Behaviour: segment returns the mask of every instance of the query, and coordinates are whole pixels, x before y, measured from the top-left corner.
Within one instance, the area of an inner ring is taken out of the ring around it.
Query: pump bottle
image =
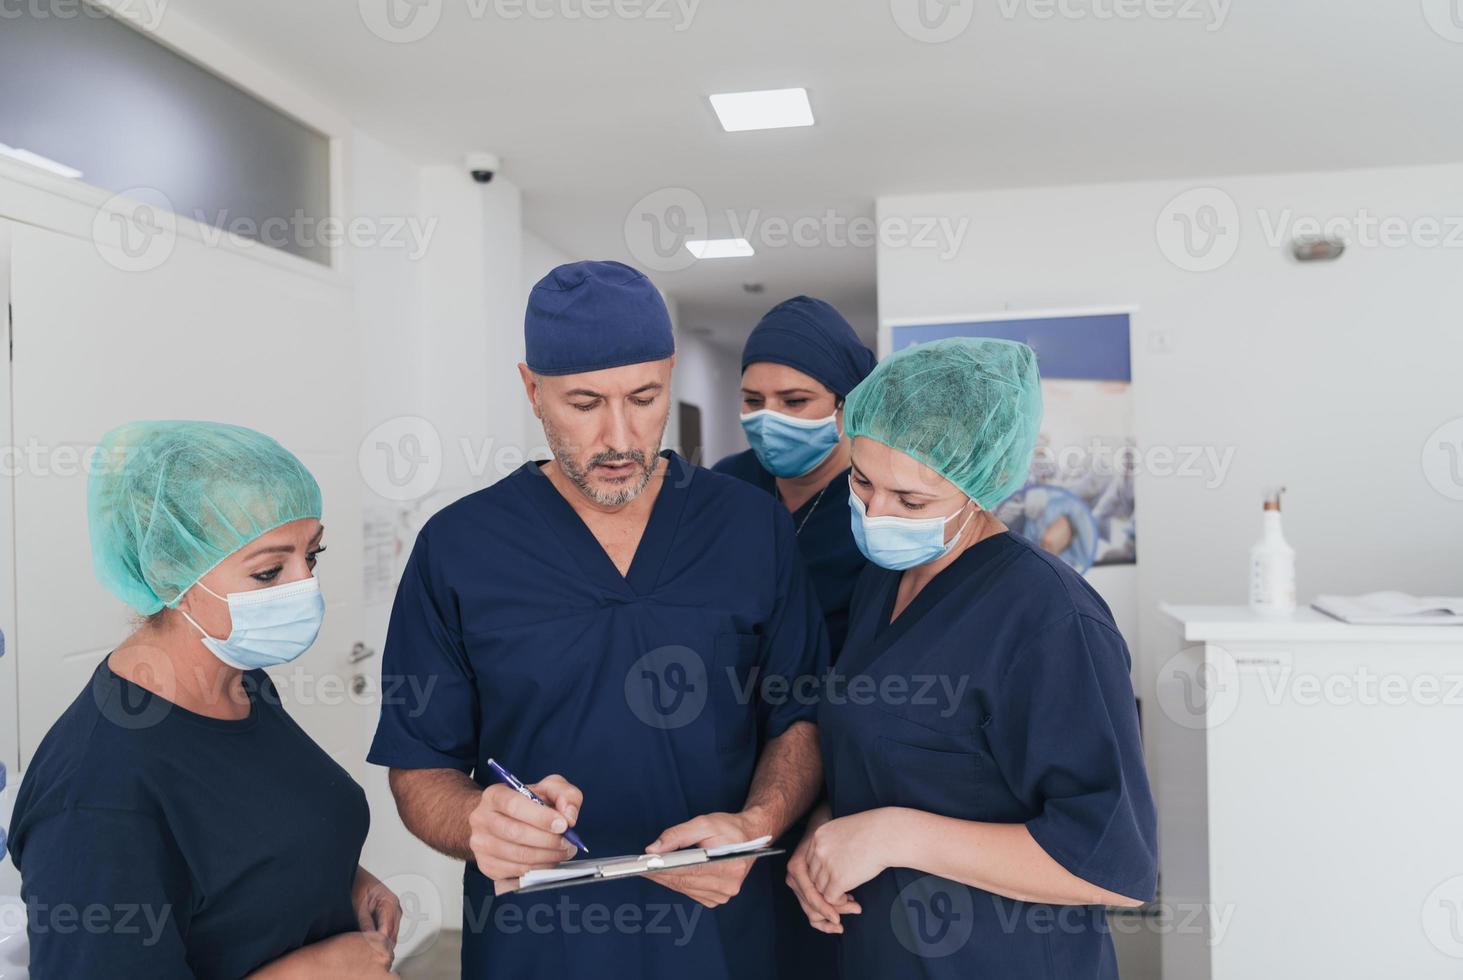
[[[1250,551],[1250,607],[1260,615],[1282,617],[1292,614],[1296,607],[1295,550],[1284,538],[1281,520],[1281,497],[1286,488],[1282,487],[1266,495],[1263,507],[1263,535]]]

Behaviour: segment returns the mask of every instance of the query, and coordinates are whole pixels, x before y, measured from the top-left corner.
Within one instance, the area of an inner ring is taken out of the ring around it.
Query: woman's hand
[[[379,980],[398,977],[391,970],[394,958],[394,945],[384,934],[377,932],[359,932],[342,934],[304,948],[315,953],[309,960],[310,972],[302,975],[312,977],[362,978],[362,980]]]
[[[806,845],[807,877],[824,902],[835,909],[853,902],[852,890],[875,877],[890,865],[886,859],[893,829],[889,826],[893,808],[880,808],[825,822],[811,832],[799,848],[801,853]]]
[[[386,937],[391,949],[395,948],[403,909],[396,895],[378,879],[363,868],[359,868],[352,889],[352,905],[355,911],[359,929],[364,933],[378,933]]]
[[[386,936],[377,932],[352,932],[341,934],[296,950],[249,975],[249,980],[374,980],[399,980],[398,974],[391,972],[394,955]]]
[[[809,872],[808,859],[815,832],[830,821],[831,813],[828,804],[822,804],[810,814],[804,837],[789,860],[786,880],[814,928],[826,933],[839,934],[843,932],[840,915],[861,913],[861,908],[853,899],[837,904],[828,903],[815,886]]]

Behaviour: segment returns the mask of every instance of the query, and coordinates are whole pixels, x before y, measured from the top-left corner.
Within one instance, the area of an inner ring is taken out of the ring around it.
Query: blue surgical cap
[[[860,340],[845,318],[829,303],[806,296],[798,296],[777,305],[765,315],[746,341],[742,356],[743,371],[752,363],[769,362],[787,365],[814,378],[842,398],[872,371],[876,362],[875,355]]]
[[[98,459],[88,478],[88,505],[94,570],[103,585],[138,612],[147,615],[176,604],[185,592],[222,560],[270,530],[295,520],[322,517],[321,493],[313,476],[295,456],[270,437],[250,429],[212,421],[136,421],[109,431],[100,441]]]
[[[585,261],[558,266],[536,284],[529,297],[524,326],[527,366],[541,376],[575,374],[670,358],[675,352],[670,316],[659,292],[645,275],[623,264],[610,261]]]

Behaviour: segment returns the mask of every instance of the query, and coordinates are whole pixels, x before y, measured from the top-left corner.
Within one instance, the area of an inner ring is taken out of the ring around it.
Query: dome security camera
[[[501,161],[497,154],[484,152],[468,153],[464,160],[464,164],[468,172],[474,181],[480,184],[487,184],[491,182],[496,173],[501,167]]]

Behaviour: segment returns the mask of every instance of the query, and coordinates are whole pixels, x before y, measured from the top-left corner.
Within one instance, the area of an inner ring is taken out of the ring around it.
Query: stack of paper
[[[1436,596],[1420,597],[1393,591],[1385,591],[1356,596],[1318,596],[1311,605],[1318,610],[1348,623],[1371,625],[1463,625],[1463,599]]]

